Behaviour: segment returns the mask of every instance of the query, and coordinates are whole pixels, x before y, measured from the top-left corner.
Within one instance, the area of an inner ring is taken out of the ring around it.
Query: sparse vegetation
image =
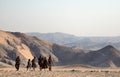
[[[53,67],[55,68],[51,71],[45,70],[40,71],[38,68],[36,71],[30,70],[28,71],[24,68],[22,68],[18,71],[14,70],[16,69],[10,68],[1,68],[0,71],[0,77],[120,77],[120,71],[119,73],[120,69],[118,68],[111,69],[113,68],[106,69],[102,69],[100,68],[98,69],[99,68],[93,69],[85,68],[79,67],[81,68],[75,67],[79,69],[75,69],[71,67],[69,70],[69,68],[65,68],[65,69],[62,67]]]

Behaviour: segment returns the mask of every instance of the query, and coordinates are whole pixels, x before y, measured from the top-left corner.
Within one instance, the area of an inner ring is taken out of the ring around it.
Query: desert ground
[[[26,68],[20,68],[20,69],[19,71],[15,71],[17,70],[13,67],[8,67],[10,68],[6,67],[8,68],[4,67],[0,68],[0,77],[120,77],[120,68],[89,68],[77,66],[54,66],[52,69],[52,71],[49,71],[48,69],[40,71],[38,68],[34,71],[32,69],[28,71],[27,72]]]

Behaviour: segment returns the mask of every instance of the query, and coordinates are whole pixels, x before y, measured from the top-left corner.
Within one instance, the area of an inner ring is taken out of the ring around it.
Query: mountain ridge
[[[93,50],[97,50],[102,48],[108,45],[112,45],[118,49],[120,50],[120,36],[112,37],[113,36],[109,37],[99,37],[101,36],[97,37],[80,37],[68,34],[64,33],[66,34],[58,32],[56,33],[36,33],[32,32],[34,33],[30,32],[32,33],[25,33],[32,36],[36,36],[36,37],[44,39],[50,42],[52,42],[58,44],[67,46],[72,47],[79,47],[83,49]]]
[[[40,55],[41,54],[45,57],[49,58],[47,57],[51,54],[54,61],[54,65],[74,65],[78,64],[87,65],[98,67],[120,67],[120,51],[118,50],[114,47],[110,45],[104,47],[98,50],[93,51],[89,50],[85,50],[80,48],[76,48],[70,47],[63,45],[61,45],[54,43],[49,42],[44,40],[45,39],[40,39],[34,36],[29,36],[23,33],[17,32],[12,32],[0,31],[0,62],[2,62],[10,65],[14,65],[15,60],[16,56],[18,56],[19,55],[22,61],[21,62],[22,65],[26,67],[27,59],[32,59],[34,55],[35,56],[38,58]]]

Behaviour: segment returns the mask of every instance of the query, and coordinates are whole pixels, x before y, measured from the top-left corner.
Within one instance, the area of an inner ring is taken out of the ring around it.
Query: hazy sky
[[[60,32],[72,34],[79,36],[120,36],[120,0],[0,0],[0,29],[10,31],[29,32],[39,32],[43,33],[52,32]]]

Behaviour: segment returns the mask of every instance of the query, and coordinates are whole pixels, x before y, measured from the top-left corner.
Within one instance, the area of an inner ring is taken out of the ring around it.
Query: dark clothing
[[[31,62],[29,58],[27,65],[27,71],[29,67],[30,69],[31,67]]]
[[[15,67],[17,70],[18,72],[20,64],[20,60],[19,56],[18,56],[15,61],[16,63],[15,62]]]
[[[44,59],[40,56],[38,59],[38,62],[39,66],[42,66],[43,60]]]
[[[52,60],[51,56],[49,56],[48,61],[49,71],[53,70],[52,69]]]
[[[32,67],[35,68],[38,66],[36,64],[35,61],[36,63],[35,59],[35,57],[32,61]]]
[[[40,57],[38,59],[38,63],[40,70],[42,70],[43,64],[43,58],[40,54]]]
[[[45,68],[43,69],[48,68],[48,62],[46,58],[44,58],[43,63],[43,68]]]
[[[52,60],[51,55],[48,59],[48,64],[52,65],[50,64],[52,64]]]

